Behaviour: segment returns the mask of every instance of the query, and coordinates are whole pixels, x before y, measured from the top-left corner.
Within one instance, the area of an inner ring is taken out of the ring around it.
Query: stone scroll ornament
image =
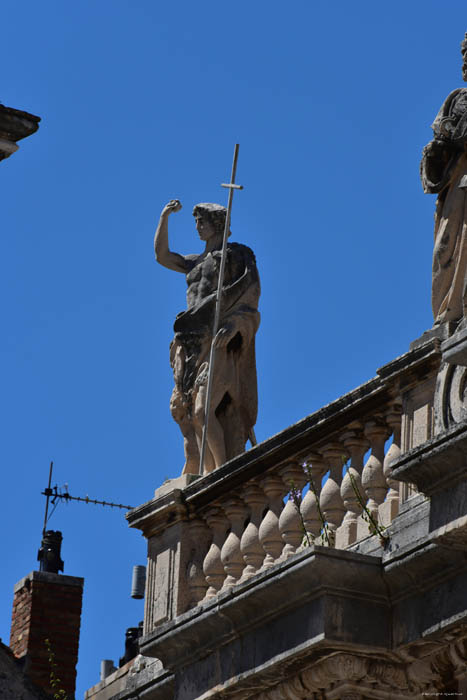
[[[466,324],[467,287],[467,88],[458,88],[449,94],[438,113],[432,125],[434,135],[432,141],[424,148],[421,163],[421,178],[424,192],[438,194],[435,217],[432,283],[432,306],[435,324],[463,319],[461,323]],[[463,79],[467,82],[467,32],[461,46]]]
[[[187,283],[187,309],[177,315],[174,325],[174,336],[170,348],[170,358],[175,384],[170,403],[170,410],[183,435],[185,456],[184,474],[198,474],[203,427],[205,420],[205,407],[217,288],[221,261],[221,253],[227,209],[219,204],[202,203],[195,206],[193,212],[199,237],[206,244],[202,254],[183,255],[170,251],[168,243],[168,221],[171,214],[182,209],[179,200],[171,200],[162,211],[155,237],[156,261],[169,269],[185,274]],[[255,336],[260,320],[258,309],[260,283],[254,253],[246,245],[228,242],[222,291],[219,329],[214,340],[216,348],[215,374],[212,387],[203,471],[208,473],[244,451],[248,439],[254,442],[254,427],[257,416],[257,383],[255,353]]]

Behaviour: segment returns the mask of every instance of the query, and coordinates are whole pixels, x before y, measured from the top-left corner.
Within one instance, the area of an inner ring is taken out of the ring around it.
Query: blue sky
[[[85,0],[72,4],[51,0],[41,4],[26,1],[3,8],[1,103],[42,116],[40,132],[20,143],[20,151],[0,164],[2,235],[0,286],[2,295],[1,398],[4,552],[1,582],[0,637],[8,643],[13,583],[35,568],[40,541],[48,465],[54,459],[56,484],[69,483],[70,493],[137,505],[149,499],[165,477],[177,477],[183,465],[182,439],[168,409],[172,378],[168,355],[174,317],[185,305],[185,279],[153,262],[152,239],[160,210],[169,199],[179,197],[185,208],[171,219],[171,248],[184,254],[201,250],[190,209],[199,201],[227,202],[220,184],[229,177],[234,143],[240,143],[238,181],[246,188],[235,196],[231,237],[254,248],[262,281],[262,322],[256,338],[260,409],[255,433],[261,441],[374,376],[377,368],[407,350],[410,342],[432,325],[430,298],[434,197],[422,194],[418,171],[421,149],[431,136],[430,125],[445,96],[461,84],[459,44],[467,28],[465,2],[451,0],[442,13],[434,0],[403,2],[292,0],[288,3],[238,0],[233,4],[210,1],[161,3],[153,0]],[[86,577],[77,697],[98,680],[100,659],[122,656],[125,629],[142,619],[142,603],[129,598],[132,565],[145,562],[145,541],[138,532],[128,530],[122,512],[77,503],[59,506],[48,525],[64,533],[65,573]]]

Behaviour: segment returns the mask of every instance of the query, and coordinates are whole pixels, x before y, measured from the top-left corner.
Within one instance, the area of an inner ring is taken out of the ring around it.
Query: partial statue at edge
[[[182,209],[179,200],[171,200],[162,211],[154,240],[156,261],[171,270],[185,274],[187,283],[187,310],[178,314],[174,324],[175,334],[170,346],[170,360],[174,375],[175,384],[170,403],[171,413],[183,433],[186,463],[182,472],[198,474],[209,366],[209,356],[212,339],[216,297],[227,208],[217,204],[202,203],[195,206],[193,212],[199,237],[205,244],[205,249],[201,254],[181,255],[170,250],[168,240],[168,221],[171,214]],[[244,451],[247,440],[254,440],[253,428],[257,418],[257,384],[255,354],[255,336],[261,318],[257,309],[260,293],[260,285],[255,256],[249,247],[236,243],[228,243],[221,303],[220,326],[215,338],[216,356],[204,462],[204,473],[208,473]]]
[[[438,193],[435,216],[432,288],[432,306],[435,324],[463,320],[463,327],[467,322],[467,145],[467,88],[458,88],[448,95],[432,125],[435,138],[424,148],[421,164],[421,179],[425,193]],[[467,82],[467,32],[461,45],[463,81]]]

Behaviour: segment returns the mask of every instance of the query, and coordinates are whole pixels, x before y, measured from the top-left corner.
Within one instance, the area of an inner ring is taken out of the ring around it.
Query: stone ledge
[[[161,663],[156,659],[147,659],[139,655],[112,673],[102,681],[85,691],[84,700],[133,700],[137,697],[146,700],[173,700],[174,695],[173,678],[172,674],[164,670]],[[137,687],[137,695],[134,694]]]
[[[345,651],[395,661],[400,650],[419,645],[421,639],[436,646],[439,633],[458,625],[467,633],[467,607],[465,603],[465,590],[467,578],[467,556],[464,551],[441,547],[427,538],[410,548],[385,554],[388,558],[384,565],[380,558],[317,546],[302,551],[283,562],[162,625],[141,640],[142,652],[148,656],[156,656],[175,677],[175,700],[211,699],[250,697],[242,694],[268,684],[273,677],[276,683],[285,675],[298,672],[323,658]]]
[[[227,591],[160,626],[152,633],[143,637],[140,643],[142,654],[159,658],[169,670],[179,669],[200,660],[208,654],[217,654],[220,648],[242,637],[242,644],[255,646],[254,657],[259,664],[259,657],[271,657],[302,644],[314,644],[313,640],[354,643],[362,645],[369,644],[384,648],[388,647],[390,638],[387,592],[382,579],[381,559],[339,550],[315,546]],[[368,639],[358,623],[366,614],[376,621],[377,632]],[[271,631],[278,624],[287,630],[287,642],[284,648],[284,634],[275,636]],[[257,642],[264,637],[268,640],[267,644]]]
[[[405,482],[415,484],[419,490],[428,495],[432,495],[440,491],[453,487],[458,483],[467,479],[467,468],[466,464],[467,450],[467,423],[461,423],[438,435],[434,438],[406,452],[398,461],[394,462],[392,475],[394,479]]]
[[[38,581],[36,582],[48,583],[66,586],[78,587],[82,589],[84,588],[84,578],[64,575],[41,571],[32,571],[16,583],[14,587],[14,593],[16,593],[24,587],[27,583],[27,581],[31,582]]]
[[[442,343],[441,348],[443,361],[452,364],[467,366],[467,328],[462,328]]]
[[[449,321],[441,324],[436,325],[424,332],[421,336],[410,343],[409,348],[411,350],[416,349],[426,344],[431,341],[436,340],[440,343],[451,336],[454,332],[459,322]]]
[[[386,380],[398,376],[410,370],[411,372],[426,364],[429,357],[427,371],[439,364],[441,355],[440,346],[440,339],[436,336],[430,336],[423,344],[412,343],[408,352],[398,357],[381,367],[377,371],[377,375]]]

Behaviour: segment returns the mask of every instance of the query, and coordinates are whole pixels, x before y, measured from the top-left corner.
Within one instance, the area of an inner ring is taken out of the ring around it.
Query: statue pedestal
[[[458,331],[442,343],[441,347],[442,353],[442,360],[447,363],[456,365],[467,366],[467,328]]]
[[[418,348],[434,338],[439,338],[440,342],[447,340],[454,332],[457,325],[457,322],[448,321],[448,322],[436,325],[432,328],[424,332],[421,336],[410,343],[409,348],[411,350]]]
[[[200,477],[200,475],[192,474],[184,474],[176,478],[171,479],[167,479],[161,486],[156,489],[154,494],[155,498],[159,498],[176,489],[183,489],[191,483]]]

